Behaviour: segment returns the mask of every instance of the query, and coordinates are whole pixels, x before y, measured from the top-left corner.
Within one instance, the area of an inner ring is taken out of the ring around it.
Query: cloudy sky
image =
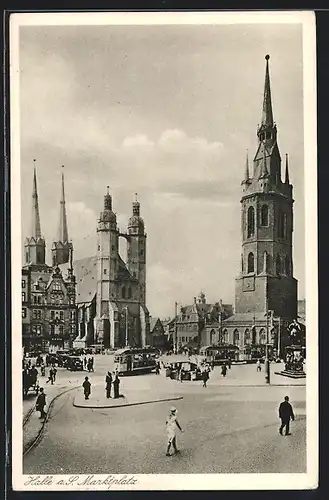
[[[240,223],[240,191],[247,148],[252,159],[257,147],[256,126],[260,122],[265,65],[264,56],[269,52],[274,118],[277,122],[279,147],[283,158],[287,151],[290,158],[290,176],[295,196],[294,271],[299,283],[299,296],[304,298],[304,236],[302,30],[300,25],[248,25],[163,26],[32,26],[20,28],[21,169],[22,191],[22,237],[30,235],[33,159],[36,158],[42,231],[47,243],[49,261],[51,244],[58,231],[61,164],[65,165],[66,193],[69,233],[74,245],[76,259],[96,254],[96,222],[103,205],[103,196],[109,184],[120,229],[124,230],[131,212],[131,204],[137,191],[147,232],[147,301],[152,316],[173,315],[174,301],[189,304],[202,288],[209,301],[221,300],[234,303],[234,280],[239,268],[241,248]],[[122,242],[122,253],[125,258],[125,248]]]

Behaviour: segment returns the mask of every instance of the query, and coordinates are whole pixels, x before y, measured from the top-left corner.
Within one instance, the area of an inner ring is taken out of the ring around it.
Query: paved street
[[[298,385],[287,387],[282,386],[262,387],[237,386],[239,381],[255,375],[255,366],[233,366],[224,382],[217,367],[212,373],[208,389],[201,388],[201,382],[176,382],[153,374],[121,379],[121,390],[135,387],[137,391],[158,386],[160,394],[163,390],[184,398],[174,403],[178,410],[178,417],[185,432],[177,435],[181,452],[179,456],[165,457],[166,436],[164,424],[171,402],[155,403],[131,407],[94,409],[73,407],[73,401],[80,389],[65,394],[56,400],[42,440],[39,445],[24,457],[24,474],[89,473],[228,473],[243,472],[247,473],[304,472],[306,467],[305,406],[305,387]],[[297,417],[292,426],[292,436],[282,437],[278,434],[277,408],[284,395],[289,395]],[[102,384],[105,368],[110,363],[106,356],[96,359],[96,372],[90,376],[94,384]],[[85,373],[71,375],[82,379]],[[282,383],[291,383],[285,378]]]

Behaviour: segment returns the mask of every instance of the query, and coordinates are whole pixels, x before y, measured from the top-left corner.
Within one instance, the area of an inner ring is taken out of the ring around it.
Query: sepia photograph
[[[313,12],[244,13],[91,13],[15,14],[10,17],[10,57],[12,288],[13,486],[17,490],[294,489],[317,488],[317,201],[315,23]]]

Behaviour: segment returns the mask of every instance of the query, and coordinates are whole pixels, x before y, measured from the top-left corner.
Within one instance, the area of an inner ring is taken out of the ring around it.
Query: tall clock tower
[[[244,177],[242,183],[241,216],[242,248],[240,273],[236,280],[236,296],[235,313],[254,313],[273,310],[275,316],[288,319],[297,318],[297,281],[293,276],[292,238],[293,232],[293,187],[290,183],[289,177],[288,156],[286,155],[284,181],[281,177],[281,159],[277,139],[277,129],[273,117],[269,70],[269,58],[267,54],[266,61],[264,93],[261,123],[257,130],[258,146],[251,167],[247,156]]]

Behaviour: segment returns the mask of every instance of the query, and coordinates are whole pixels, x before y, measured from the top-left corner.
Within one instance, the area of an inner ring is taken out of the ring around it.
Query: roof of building
[[[75,274],[77,287],[76,300],[77,303],[87,303],[92,301],[94,297],[96,292],[97,282],[97,260],[96,256],[93,256],[77,260],[73,262],[74,276]],[[61,271],[67,271],[70,267],[69,263],[59,265]]]
[[[158,317],[150,317],[150,332],[152,332],[152,331],[156,325],[159,320],[162,326],[163,326],[160,318]]]
[[[241,324],[245,323],[247,327],[248,324],[252,325],[254,322],[257,323],[266,323],[266,317],[264,312],[257,312],[255,313],[252,312],[248,313],[238,313],[231,316],[224,320],[223,321],[223,326],[228,325],[232,323]]]

